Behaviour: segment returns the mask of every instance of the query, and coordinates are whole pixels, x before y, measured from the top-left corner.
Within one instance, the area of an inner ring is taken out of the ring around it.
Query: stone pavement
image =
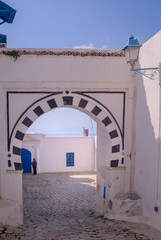
[[[129,223],[121,221],[107,220],[95,213],[95,202],[96,186],[95,175],[85,173],[81,174],[67,173],[62,174],[51,173],[47,174],[40,174],[35,176],[30,174],[23,174],[23,187],[24,209],[24,225],[15,228],[7,226],[2,226],[0,230],[0,239],[13,240],[17,239],[24,240],[79,240],[86,240],[90,239],[97,240],[161,240],[161,232],[157,231],[150,227],[142,224]]]

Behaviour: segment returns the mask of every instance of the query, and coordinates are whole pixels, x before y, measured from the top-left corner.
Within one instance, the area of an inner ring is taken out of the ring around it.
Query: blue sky
[[[4,24],[0,26],[0,32],[7,35],[8,48],[71,48],[78,47],[102,49],[117,49],[119,50],[123,48],[129,36],[132,34],[142,43],[149,39],[161,29],[161,0],[137,0],[133,1],[125,0],[2,0],[7,4],[14,8],[17,12],[13,24]],[[79,132],[82,134],[81,127],[90,128],[90,134],[92,131],[90,124],[85,124],[91,122],[88,116],[81,113],[70,110],[66,111],[60,109],[49,113],[50,117],[46,114],[46,120],[40,120],[31,127],[34,132],[34,127],[35,125],[35,130],[44,128],[44,126],[49,125],[50,119],[55,119],[54,125],[59,129],[59,133],[65,131],[64,134],[67,134],[68,129],[73,135]],[[60,124],[60,117],[64,114],[64,120],[68,116],[70,120]],[[46,133],[56,131],[56,127],[55,129],[45,130]],[[79,125],[78,119],[82,119]],[[73,128],[76,132],[72,132]],[[94,127],[96,129],[96,123]]]
[[[97,133],[96,126],[96,122],[91,119],[90,117],[83,113],[77,110],[69,108],[57,108],[39,117],[31,126],[28,130],[28,132],[43,133],[49,136],[58,136],[83,135],[83,128],[88,129],[89,129],[89,135],[94,137]],[[46,122],[46,124],[43,123]]]
[[[13,24],[5,24],[1,26],[1,33],[8,34],[8,47],[23,47],[58,48],[71,48],[82,45],[89,46],[94,46],[95,48],[122,49],[128,37],[132,34],[137,37],[140,41],[142,43],[151,37],[160,30],[161,26],[161,0],[137,0],[133,1],[125,0],[13,0],[2,0],[17,10],[17,13]]]

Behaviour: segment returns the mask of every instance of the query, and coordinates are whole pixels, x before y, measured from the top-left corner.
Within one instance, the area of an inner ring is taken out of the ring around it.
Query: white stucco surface
[[[105,185],[108,190],[108,178],[106,178],[106,166],[110,169],[111,161],[115,162],[119,161],[119,165],[125,166],[131,149],[131,134],[132,124],[130,120],[132,115],[131,100],[133,97],[133,86],[129,69],[125,59],[122,53],[118,51],[103,51],[79,50],[78,56],[76,50],[57,50],[51,49],[45,51],[52,51],[51,55],[42,54],[42,49],[16,49],[23,53],[16,61],[11,57],[0,54],[0,64],[1,76],[0,80],[2,103],[1,101],[2,108],[0,117],[5,126],[2,130],[2,136],[5,135],[5,141],[0,135],[0,141],[4,146],[2,152],[2,164],[5,169],[14,170],[14,162],[20,163],[20,156],[17,154],[12,154],[12,150],[15,146],[15,151],[19,151],[22,146],[22,142],[14,136],[20,133],[20,138],[27,131],[28,127],[21,123],[26,117],[34,121],[38,118],[34,111],[35,107],[40,107],[45,112],[51,110],[46,100],[52,100],[53,96],[48,97],[49,94],[55,92],[61,92],[60,96],[54,96],[57,107],[65,107],[63,101],[63,97],[71,96],[73,99],[73,105],[67,107],[73,107],[87,114],[95,120],[98,124],[97,159],[97,209],[101,212],[105,212],[105,204],[103,198],[103,190]],[[56,164],[57,171],[66,171],[64,164],[65,153],[61,152],[56,156],[53,148],[45,154],[41,149],[40,139],[37,139],[37,147],[28,146],[30,151],[33,152],[33,156],[40,160],[38,167],[38,171],[55,171],[53,163],[53,156]],[[80,152],[74,143],[72,147],[65,143],[66,148],[65,151],[76,151],[79,153],[75,155],[76,163],[74,170],[79,171],[93,170],[95,163],[90,160],[94,156],[86,148]],[[53,145],[49,139],[42,144],[42,149],[46,149],[46,145]],[[82,99],[87,103],[86,107],[78,107]],[[10,139],[10,148],[8,153],[6,144],[9,135]],[[4,181],[2,192],[6,192],[7,183]],[[101,112],[93,114],[94,108],[102,110]],[[119,183],[124,188],[124,176]],[[5,193],[12,199],[14,199],[14,194]],[[45,158],[49,159],[49,166],[44,163]],[[7,168],[7,162],[9,158],[11,162],[11,166]],[[114,194],[115,192],[115,181],[112,186]],[[126,177],[127,181],[127,189],[130,177]],[[128,122],[128,128],[127,128],[124,121]],[[56,161],[56,157],[59,157],[59,161]],[[11,51],[14,49],[9,49],[6,51]],[[68,52],[73,52],[69,56]],[[106,123],[103,123],[104,119],[106,119]],[[9,132],[7,137],[6,130]],[[124,170],[124,175],[127,175]],[[18,187],[21,188],[21,183]]]
[[[95,149],[96,145],[95,141],[95,137],[74,136],[70,137],[48,137],[44,135],[34,134],[26,134],[25,138],[23,142],[23,147],[29,150],[33,147],[34,151],[31,150],[32,158],[35,157],[38,163],[38,173],[45,172],[72,172],[77,171],[75,172],[88,171],[95,171]],[[74,153],[74,166],[66,167],[66,153],[70,153]],[[38,156],[36,157],[34,152],[36,148],[38,152]],[[37,148],[37,142],[39,139],[39,144]]]
[[[12,171],[7,171],[6,173],[2,172],[1,171],[2,182],[5,187],[6,188],[3,187],[1,192],[0,207],[0,222],[3,224],[7,224],[15,226],[20,225],[23,223],[23,209],[22,190],[22,171],[16,171],[18,172]]]
[[[69,85],[70,83],[74,83],[73,87],[78,86],[82,88],[82,83],[86,83],[88,85],[95,83],[102,83],[111,82],[115,83],[124,82],[130,82],[128,78],[129,74],[129,70],[124,57],[98,57],[86,56],[88,57],[72,56],[56,56],[44,55],[46,56],[40,54],[39,56],[35,55],[23,55],[14,62],[14,58],[2,55],[0,56],[1,60],[1,82],[5,83],[5,79],[7,78],[11,85],[16,82],[31,83],[34,81],[36,85],[40,83],[44,86],[44,81],[47,83],[53,83],[58,84],[63,83],[64,87]],[[27,51],[31,51],[34,52],[34,49],[27,49]],[[37,50],[41,52],[41,49],[35,49]],[[60,49],[59,52],[63,51],[63,49]],[[14,49],[9,49],[7,50],[11,51]],[[124,69],[124,72],[119,70]],[[119,69],[118,72],[114,70]],[[51,51],[55,51],[53,48]],[[10,71],[7,71],[9,67]],[[72,51],[75,52],[74,48]]]
[[[50,100],[55,107],[72,107],[87,114],[97,122],[98,126],[96,163],[97,177],[97,210],[104,214],[112,214],[111,206],[117,194],[129,192],[136,192],[140,198],[141,209],[138,221],[145,222],[160,229],[161,225],[161,151],[160,140],[161,136],[160,85],[160,75],[154,81],[138,73],[134,78],[122,52],[110,52],[86,50],[49,50],[43,51],[39,49],[17,49],[23,54],[16,60],[0,52],[0,112],[1,132],[0,136],[1,178],[0,194],[3,199],[13,200],[19,202],[19,216],[21,216],[22,190],[21,175],[18,176],[15,170],[15,162],[19,167],[20,159],[20,150],[22,146],[22,139],[28,128],[41,114],[50,111],[52,107],[48,104]],[[40,137],[36,139],[31,139],[31,144],[26,145],[32,153],[35,158],[39,159],[38,171],[68,171],[65,165],[65,152],[75,152],[75,164],[74,171],[89,171],[94,169],[95,152],[93,152],[94,142],[92,138],[77,138],[78,144],[74,138],[57,138],[57,142],[51,138]],[[142,45],[140,52],[140,56],[137,68],[156,67],[161,66],[161,31]],[[123,211],[117,217],[124,220]],[[65,147],[59,151],[59,147],[61,144]],[[103,196],[105,188],[108,196]],[[27,120],[27,126],[22,122]],[[117,203],[116,208],[122,203]],[[9,190],[12,184],[12,191]],[[50,147],[48,151],[45,150]]]
[[[4,200],[0,200],[0,220],[1,224],[6,225],[17,226],[22,224],[23,222],[23,213],[22,206],[20,209],[19,203],[18,201],[6,200],[2,199]]]
[[[142,200],[143,215],[146,221],[158,228],[158,223],[161,223],[161,217],[160,213],[161,207],[161,190],[160,186],[161,182],[161,170],[160,139],[160,84],[160,76],[157,77],[156,80],[151,80],[141,75],[136,77],[134,81],[136,88],[136,98],[135,119],[135,149],[133,155],[135,163],[134,186],[135,191],[141,196]],[[139,63],[138,67],[142,68],[155,67],[159,67],[161,60],[161,48],[160,44],[161,40],[161,31],[156,34],[156,35],[142,45],[140,52],[140,56]],[[158,207],[158,212],[155,211],[155,207]]]

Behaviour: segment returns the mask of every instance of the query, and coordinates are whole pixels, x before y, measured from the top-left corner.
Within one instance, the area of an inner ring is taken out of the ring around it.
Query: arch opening
[[[36,119],[46,112],[56,108],[63,107],[68,107],[77,109],[87,114],[94,119],[97,123],[101,123],[102,125],[108,133],[110,137],[111,143],[111,155],[110,159],[107,163],[108,167],[113,167],[124,166],[124,160],[123,156],[124,152],[123,145],[123,139],[120,130],[116,121],[108,110],[101,104],[93,99],[89,99],[85,96],[81,96],[76,93],[68,95],[60,94],[55,96],[51,95],[47,98],[36,101],[26,112],[25,110],[14,129],[11,141],[10,148],[11,151],[8,153],[12,155],[12,161],[11,159],[12,164],[10,164],[10,169],[12,168],[17,170],[21,167],[20,160],[20,151],[22,146],[22,142],[26,131]]]
[[[47,138],[41,134],[28,134],[29,141],[24,138],[22,142],[26,141],[26,145],[22,146],[30,149],[32,153],[32,158],[39,158],[38,163],[38,173],[56,172],[58,173],[63,172],[87,172],[96,173],[96,184],[97,188],[96,199],[96,210],[102,213],[103,209],[104,201],[102,197],[103,195],[103,187],[105,184],[105,170],[106,162],[110,161],[111,153],[110,154],[111,147],[111,143],[110,136],[107,131],[104,131],[104,127],[96,117],[93,118],[97,121],[98,131],[99,133],[97,137],[97,142],[95,136],[82,137],[68,137],[65,139],[59,136],[53,139],[50,136]],[[67,164],[67,159],[65,159],[66,154],[71,154],[69,153],[74,153],[74,166],[68,167]],[[93,116],[87,111],[82,111],[86,115]],[[39,119],[49,113],[45,113],[38,118],[33,124]],[[60,158],[59,165],[55,160]],[[78,112],[79,108],[75,108],[73,110]],[[30,132],[30,126],[27,131]],[[48,159],[51,158],[48,163]],[[60,148],[62,145],[65,146]],[[59,148],[61,149],[59,153]],[[55,155],[55,150],[57,151]],[[74,169],[74,168],[75,166],[78,166]],[[88,127],[87,125],[84,127]],[[68,107],[65,108],[68,109]]]
[[[98,101],[93,98],[78,94],[75,92],[71,93],[62,93],[54,95],[55,94],[51,94],[45,97],[38,99],[24,110],[17,120],[11,131],[10,139],[10,143],[8,155],[11,158],[8,162],[8,170],[22,170],[21,161],[21,149],[25,134],[30,126],[41,116],[46,113],[54,109],[63,107],[68,108],[72,108],[80,111],[88,115],[97,122],[98,129],[98,133],[97,164],[97,190],[98,212],[104,213],[106,202],[103,197],[106,196],[104,189],[106,189],[107,195],[107,203],[110,199],[109,198],[119,191],[121,191],[124,187],[124,180],[125,176],[124,172],[120,175],[119,171],[115,175],[115,171],[111,172],[111,168],[116,169],[120,166],[125,166],[123,159],[124,144],[123,143],[123,136],[117,123],[111,112]],[[111,186],[111,181],[113,182],[112,187]],[[110,147],[108,150],[108,145]]]
[[[29,149],[32,153],[32,159],[36,157],[38,164],[38,172],[67,172],[72,171],[79,172],[84,171],[88,172],[93,171],[95,172],[96,166],[96,123],[89,117],[85,114],[75,109],[67,108],[58,108],[46,113],[40,116],[28,129],[27,133],[26,133],[22,143],[24,147]],[[88,136],[83,136],[83,127],[89,130]]]

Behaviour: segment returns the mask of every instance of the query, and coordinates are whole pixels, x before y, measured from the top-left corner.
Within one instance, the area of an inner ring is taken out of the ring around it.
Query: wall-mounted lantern
[[[126,45],[123,49],[128,65],[129,63],[131,67],[131,71],[135,71],[153,80],[159,72],[159,67],[149,68],[134,68],[135,63],[138,61],[140,48],[142,46],[139,42],[135,37],[131,35],[128,40]]]

